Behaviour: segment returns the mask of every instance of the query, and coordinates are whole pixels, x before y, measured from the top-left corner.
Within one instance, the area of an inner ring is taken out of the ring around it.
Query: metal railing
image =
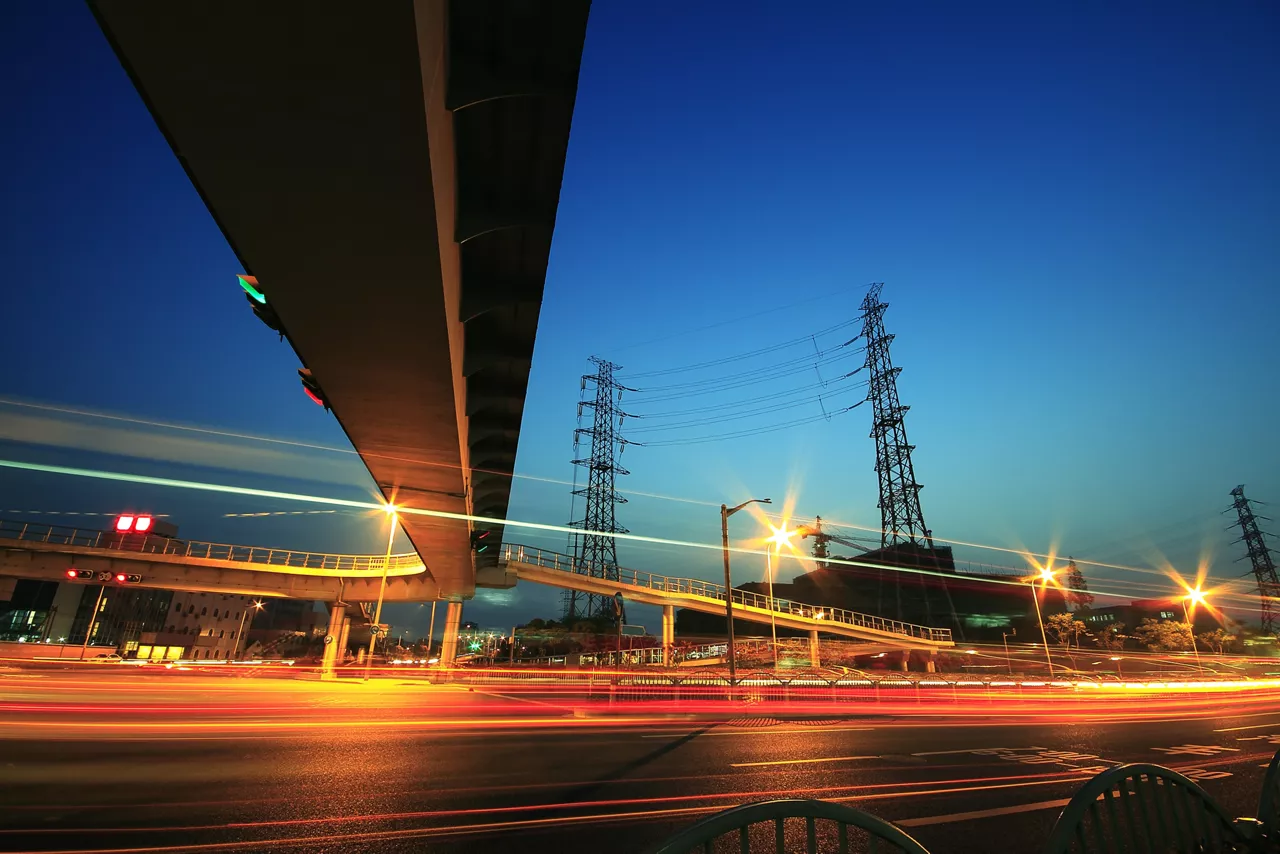
[[[951,630],[926,627],[845,610],[804,604],[734,588],[732,595],[734,604],[772,612],[777,615],[806,618],[825,624],[854,627],[941,643],[952,643]],[[659,593],[693,596],[722,601],[726,599],[724,585],[697,579],[673,577],[618,567],[618,576],[607,580],[615,583],[648,589]],[[516,562],[574,574],[574,559],[569,556],[519,544],[503,544],[500,562]]]
[[[0,521],[0,539],[88,548],[250,564],[355,572],[374,571],[380,572],[386,563],[388,570],[411,569],[424,565],[416,553],[391,555],[389,564],[385,555],[352,555],[316,553],[259,547],[189,541],[159,536],[144,536],[62,526],[4,521]]]

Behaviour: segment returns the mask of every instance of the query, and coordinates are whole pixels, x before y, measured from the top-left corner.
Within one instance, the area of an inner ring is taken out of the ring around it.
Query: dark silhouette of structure
[[[597,366],[597,373],[582,377],[581,390],[585,395],[589,382],[595,385],[595,399],[582,399],[578,405],[579,424],[586,406],[593,411],[592,428],[577,427],[574,433],[574,447],[576,453],[583,435],[591,437],[589,457],[575,459],[573,464],[587,468],[588,477],[586,486],[572,493],[585,499],[584,517],[569,524],[584,532],[574,535],[574,566],[576,572],[600,578],[618,579],[618,567],[615,538],[602,534],[628,532],[616,522],[615,507],[627,501],[615,491],[615,476],[629,474],[615,460],[627,443],[619,433],[625,414],[619,407],[623,390],[629,390],[614,379],[614,373],[620,366],[593,356],[590,361]],[[566,590],[564,596],[564,620],[569,621],[579,617],[614,617],[613,597]]]
[[[1256,581],[1260,598],[1261,632],[1268,635],[1274,634],[1275,610],[1275,601],[1280,592],[1280,581],[1277,577],[1275,563],[1258,524],[1258,519],[1271,520],[1253,512],[1250,500],[1245,497],[1243,484],[1230,491],[1234,500],[1231,508],[1236,511],[1243,536],[1237,542],[1244,542]]]

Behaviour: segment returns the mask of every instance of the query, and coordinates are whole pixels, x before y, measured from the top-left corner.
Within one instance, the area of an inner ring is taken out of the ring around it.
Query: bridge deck
[[[502,550],[501,562],[521,580],[611,596],[618,591],[631,601],[655,605],[671,605],[708,613],[724,614],[726,605],[725,586],[697,579],[670,577],[642,571],[619,568],[617,579],[604,579],[575,572],[573,557],[530,547],[506,543]],[[926,627],[844,610],[799,603],[736,589],[732,591],[735,619],[775,624],[790,629],[811,630],[868,640],[885,641],[912,648],[942,648],[954,646],[950,630]]]

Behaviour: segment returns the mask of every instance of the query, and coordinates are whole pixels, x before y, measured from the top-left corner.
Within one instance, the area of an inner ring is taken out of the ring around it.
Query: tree
[[[1084,633],[1086,628],[1084,623],[1075,619],[1071,613],[1052,614],[1045,623],[1046,633],[1054,637],[1056,641],[1069,649],[1073,639],[1078,640],[1079,636]]]
[[[1095,634],[1094,638],[1102,650],[1123,650],[1125,638],[1123,631],[1126,624],[1117,622],[1106,625]]]
[[[1141,643],[1153,650],[1166,650],[1170,651],[1191,650],[1193,646],[1191,626],[1185,622],[1147,618],[1135,629],[1134,637]]]
[[[1228,633],[1222,629],[1218,628],[1211,631],[1201,633],[1196,636],[1198,640],[1212,651],[1219,655],[1224,654],[1226,646],[1236,641],[1236,637]]]
[[[1067,585],[1066,598],[1076,612],[1090,608],[1095,598],[1088,590],[1087,582],[1078,566],[1073,559],[1069,558],[1066,581]]]

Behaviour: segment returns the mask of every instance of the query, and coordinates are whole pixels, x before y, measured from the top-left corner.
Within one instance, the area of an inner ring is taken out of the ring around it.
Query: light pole
[[[430,664],[431,653],[434,645],[434,627],[436,607],[436,601],[432,600],[431,611],[428,636],[427,653],[428,664]]]
[[[771,504],[771,499],[751,499],[732,508],[722,504],[720,512],[722,527],[722,537],[723,559],[725,576],[727,631],[727,649],[730,685],[734,683],[736,676],[735,647],[732,598],[732,588],[730,568],[729,545],[727,526],[728,518],[752,503]]]
[[[1194,605],[1204,603],[1204,594],[1198,586],[1188,591],[1188,596],[1182,597],[1181,602],[1187,623],[1193,649],[1197,664],[1197,669],[1202,671],[1203,669],[1195,639],[1194,628],[1188,609],[1188,599]]]
[[[245,647],[243,629],[246,617],[250,609],[246,608],[242,615],[236,636],[237,642],[236,646],[233,650],[233,658],[238,660]],[[254,601],[253,606],[257,611],[261,611],[265,605],[260,601]]]
[[[1035,588],[1035,579],[1031,583],[1036,616],[1043,642],[1049,671],[1049,678],[1054,679],[1054,671],[1043,620],[1039,603],[1039,596]],[[1040,570],[1040,578],[1043,586],[1053,579],[1054,574],[1051,568],[1046,567]]]
[[[773,589],[773,571],[774,563],[771,557],[779,553],[781,546],[785,543],[789,543],[790,537],[794,535],[797,531],[787,531],[785,520],[781,528],[773,528],[773,535],[769,538],[773,545],[773,553],[766,552],[768,576],[767,578],[773,650],[774,666],[775,673],[779,668],[779,656],[776,631],[776,615],[777,607]]]
[[[83,660],[86,653],[88,643],[97,619],[106,585],[102,585],[101,587],[88,625],[79,660]]]
[[[387,504],[383,508],[389,519],[389,532],[386,553],[383,565],[379,590],[371,632],[371,636],[364,677],[365,683],[369,680],[372,667],[374,650],[380,627],[380,617],[384,599],[390,560],[398,519],[395,505]]]
[[[1002,637],[1006,654],[1006,659],[1009,675],[1012,676],[1013,674],[1011,658],[1007,641],[1008,637],[1016,636],[1016,627],[1011,627],[1011,631],[1007,633],[1002,632]]]

